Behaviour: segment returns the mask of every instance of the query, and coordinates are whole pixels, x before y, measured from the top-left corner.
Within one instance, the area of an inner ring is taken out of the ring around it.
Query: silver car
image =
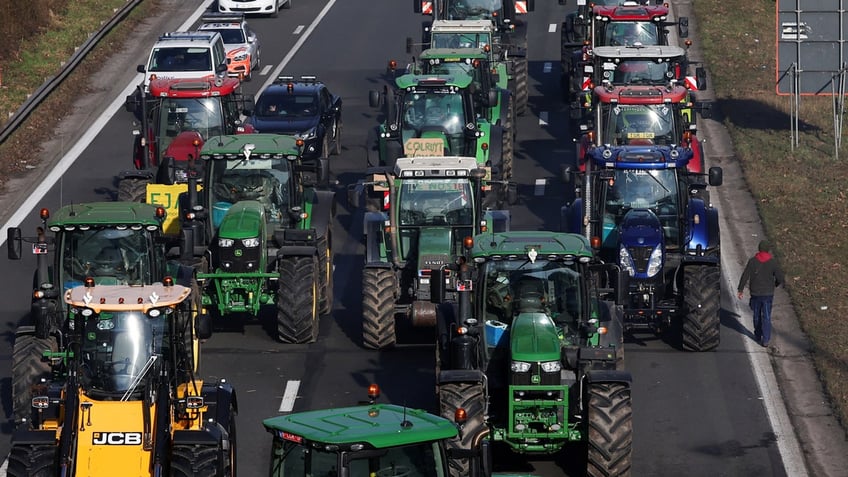
[[[219,33],[223,39],[227,55],[228,75],[250,81],[254,71],[258,70],[261,64],[260,57],[260,43],[258,37],[248,26],[243,14],[206,13],[201,18],[201,23],[197,31],[214,31]]]

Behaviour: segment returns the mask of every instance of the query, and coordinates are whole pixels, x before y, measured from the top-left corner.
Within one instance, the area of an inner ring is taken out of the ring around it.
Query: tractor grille
[[[649,246],[645,247],[628,247],[628,250],[633,260],[636,271],[641,273],[645,273],[647,269],[647,264],[654,247]]]
[[[516,372],[511,372],[511,384],[520,386],[541,385],[560,385],[560,380],[561,372],[559,371],[549,373],[542,371],[539,363],[531,363],[531,367],[529,371],[524,373]],[[539,376],[539,382],[533,382],[533,376],[535,375]]]
[[[247,248],[240,245],[225,248],[216,247],[216,252],[213,256],[214,268],[223,272],[234,273],[240,273],[261,272],[264,270],[259,270],[261,247],[255,247]]]

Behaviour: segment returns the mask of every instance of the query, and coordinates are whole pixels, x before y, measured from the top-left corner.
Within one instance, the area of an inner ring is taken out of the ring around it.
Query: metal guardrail
[[[58,74],[48,79],[31,95],[27,99],[12,116],[10,120],[0,130],[0,145],[4,142],[29,116],[36,108],[79,64],[92,49],[119,23],[124,20],[131,11],[144,0],[127,0],[126,4],[116,12],[114,16],[82,44],[62,67]]]

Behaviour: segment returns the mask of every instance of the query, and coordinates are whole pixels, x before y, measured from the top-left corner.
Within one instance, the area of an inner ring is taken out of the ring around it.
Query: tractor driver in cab
[[[501,0],[460,0],[451,2],[448,8],[448,20],[492,20],[495,16],[502,15],[502,4]]]
[[[617,22],[617,24],[610,25],[607,29],[607,44],[614,46],[627,46],[658,45],[658,38],[649,30],[653,27],[647,22]]]

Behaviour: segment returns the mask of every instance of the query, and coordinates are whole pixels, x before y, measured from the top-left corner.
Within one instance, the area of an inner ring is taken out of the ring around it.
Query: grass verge
[[[845,272],[848,265],[844,258],[848,249],[848,223],[845,219],[846,193],[844,178],[848,176],[848,150],[842,148],[839,160],[835,156],[832,97],[802,97],[800,113],[800,147],[792,150],[790,139],[790,98],[775,94],[776,47],[775,2],[771,0],[699,0],[693,3],[701,32],[699,40],[703,45],[714,88],[747,182],[755,198],[769,239],[776,244],[776,252],[787,275],[787,288],[802,327],[812,341],[814,362],[843,426],[848,422],[848,325],[844,318],[848,313],[848,277]]]

